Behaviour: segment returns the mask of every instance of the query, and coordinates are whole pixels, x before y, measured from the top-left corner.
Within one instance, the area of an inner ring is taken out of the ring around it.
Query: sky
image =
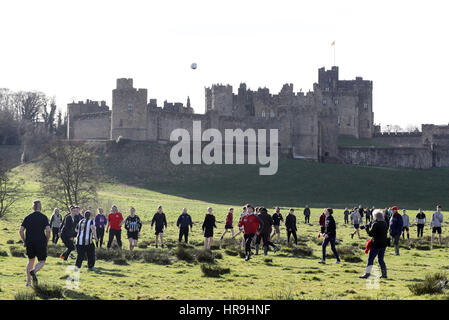
[[[312,90],[320,67],[330,68],[334,63],[334,49],[330,44],[335,40],[335,59],[340,71],[340,79],[349,80],[359,76],[373,81],[373,106],[377,125],[396,124],[404,127],[424,123],[449,124],[449,104],[447,99],[449,43],[447,35],[449,24],[446,1],[427,0],[423,1],[363,1],[345,1],[227,0],[187,1],[177,0],[151,1],[79,0],[75,1],[45,0],[1,0],[0,5],[0,87],[15,90],[38,90],[55,97],[58,107],[65,112],[67,103],[86,99],[106,101],[110,107],[117,78],[133,78],[135,87],[148,89],[148,99],[156,98],[161,106],[164,100],[185,103],[188,95],[195,112],[204,113],[204,88],[216,83],[231,84],[235,92],[242,81],[250,88],[268,87],[272,93],[277,93],[284,83],[293,83],[295,92]],[[194,61],[199,66],[195,71],[189,67]]]

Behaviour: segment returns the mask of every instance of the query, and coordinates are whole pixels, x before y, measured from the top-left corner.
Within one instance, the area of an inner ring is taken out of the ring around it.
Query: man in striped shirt
[[[95,271],[94,265],[95,263],[95,246],[93,240],[98,241],[96,233],[94,218],[90,211],[86,211],[84,214],[84,218],[79,222],[76,228],[77,234],[76,248],[77,250],[77,257],[75,265],[78,270],[81,266],[85,256],[87,255],[88,267],[88,271]]]
[[[142,225],[140,218],[135,213],[135,208],[131,206],[130,212],[130,216],[127,217],[125,221],[125,228],[127,231],[127,237],[129,241],[129,250],[132,252],[135,246],[137,246],[138,240]]]

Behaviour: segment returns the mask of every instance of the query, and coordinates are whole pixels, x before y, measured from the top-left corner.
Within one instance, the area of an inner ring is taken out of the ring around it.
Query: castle
[[[285,84],[279,93],[273,94],[266,88],[260,88],[256,91],[249,90],[245,83],[240,84],[236,94],[230,85],[215,84],[205,90],[205,114],[195,114],[188,98],[186,104],[164,102],[161,108],[155,99],[148,100],[148,89],[138,89],[133,87],[133,79],[117,78],[117,86],[112,92],[112,110],[102,101],[75,102],[68,104],[68,129],[67,136],[69,140],[114,140],[120,137],[126,139],[167,143],[173,130],[179,128],[187,129],[192,136],[193,120],[201,120],[202,129],[215,128],[224,133],[224,129],[279,129],[279,150],[283,155],[295,158],[326,162],[334,162],[401,167],[425,168],[449,165],[449,149],[447,150],[448,160],[444,160],[449,143],[449,126],[422,125],[422,132],[406,134],[381,134],[379,126],[375,126],[372,99],[373,82],[359,77],[354,80],[339,80],[339,68],[335,66],[328,70],[321,67],[318,71],[318,82],[313,84],[313,91],[305,92],[294,92],[293,84]],[[356,139],[368,139],[390,147],[363,147],[357,146],[342,147],[337,144],[340,136]]]

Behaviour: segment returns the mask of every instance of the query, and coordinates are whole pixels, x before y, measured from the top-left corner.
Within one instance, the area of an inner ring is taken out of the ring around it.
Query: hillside
[[[250,201],[256,204],[291,206],[303,206],[308,204],[314,207],[323,207],[330,206],[340,208],[362,204],[366,206],[386,207],[395,204],[403,208],[414,209],[418,208],[433,209],[436,203],[440,203],[443,207],[449,207],[449,183],[447,179],[449,175],[449,168],[434,168],[430,170],[424,170],[366,167],[336,164],[327,164],[280,158],[278,173],[272,176],[259,176],[259,165],[172,165],[169,159],[169,150],[167,146],[142,144],[129,142],[121,145],[109,143],[97,149],[105,179],[181,197],[217,203],[242,203]]]

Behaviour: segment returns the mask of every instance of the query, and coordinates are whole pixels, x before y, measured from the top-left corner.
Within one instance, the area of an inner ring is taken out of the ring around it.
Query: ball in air
[[[192,63],[191,65],[191,69],[195,69],[194,70],[197,68],[197,64],[196,63]]]

